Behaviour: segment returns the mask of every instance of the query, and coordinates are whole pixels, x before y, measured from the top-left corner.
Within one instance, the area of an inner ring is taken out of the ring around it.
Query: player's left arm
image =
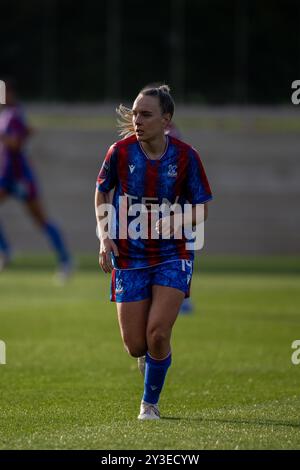
[[[207,220],[208,216],[208,202],[212,199],[212,195],[209,183],[203,166],[199,154],[195,149],[191,149],[189,156],[190,156],[187,180],[187,199],[192,205],[192,209],[189,222],[192,222],[192,225],[195,226]]]
[[[176,226],[180,231],[180,227],[188,226],[192,226],[193,228],[208,219],[208,202],[203,204],[196,204],[192,205],[192,210],[184,214],[181,215],[180,223]],[[175,215],[170,215],[170,217],[164,217],[160,219],[156,222],[156,231],[164,236],[173,236],[175,232],[174,233],[175,221]]]
[[[196,204],[192,205],[192,224],[193,226],[197,225],[202,222],[207,220],[208,216],[208,203],[203,203],[205,204]],[[198,213],[198,218],[197,215],[197,211]]]
[[[174,226],[180,230],[180,227],[194,227],[204,222],[208,216],[208,203],[212,198],[210,187],[200,158],[197,152],[193,149],[191,149],[189,155],[189,159],[185,192],[185,196],[190,206],[189,210],[184,209],[184,214],[176,214],[160,219],[156,224],[156,231],[166,236],[174,235]]]

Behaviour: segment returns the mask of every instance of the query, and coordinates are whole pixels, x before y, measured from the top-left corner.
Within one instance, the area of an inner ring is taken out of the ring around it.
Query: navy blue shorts
[[[2,189],[9,194],[19,199],[28,201],[34,199],[38,197],[39,193],[37,182],[33,171],[28,163],[25,158],[21,157],[14,160],[9,159],[4,166],[4,167],[0,172],[0,189]]]
[[[189,297],[191,281],[193,272],[193,261],[185,260],[175,260],[150,267],[124,270],[114,268],[112,272],[111,283],[111,289],[110,300],[114,302],[128,302],[142,300],[152,297],[152,285],[158,285],[175,288],[180,290],[184,293],[186,298]]]

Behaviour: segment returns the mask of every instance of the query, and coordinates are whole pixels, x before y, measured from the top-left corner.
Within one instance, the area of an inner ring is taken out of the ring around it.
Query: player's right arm
[[[119,255],[117,246],[110,236],[106,222],[107,220],[107,214],[102,206],[111,203],[109,192],[116,186],[117,180],[117,150],[114,144],[107,153],[98,176],[95,195],[95,209],[97,224],[97,232],[100,243],[99,252],[99,264],[103,271],[107,273],[112,271],[113,267],[112,263],[111,254],[112,252],[115,256]]]
[[[111,255],[111,251],[115,256],[119,255],[117,246],[113,240],[109,238],[107,223],[105,226],[103,222],[107,219],[106,215],[100,215],[103,211],[99,210],[103,204],[109,204],[109,193],[101,192],[96,187],[95,198],[95,209],[97,224],[97,231],[100,244],[99,249],[99,264],[102,269],[105,273],[111,272],[113,268],[112,264]]]

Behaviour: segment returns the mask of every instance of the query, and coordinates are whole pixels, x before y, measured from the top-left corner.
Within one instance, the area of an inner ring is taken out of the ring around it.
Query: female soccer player
[[[18,104],[15,89],[15,85],[11,80],[6,83],[6,104],[0,115],[0,204],[9,196],[14,196],[23,201],[28,211],[37,224],[42,230],[52,245],[57,255],[59,263],[59,270],[58,272],[59,280],[63,281],[70,273],[72,269],[72,265],[70,255],[66,247],[61,234],[58,228],[53,223],[48,220],[40,199],[36,179],[25,152],[24,148],[26,143],[32,132],[25,119],[23,112]],[[11,248],[0,226],[0,270],[4,268],[10,261],[11,257]]]
[[[100,243],[99,264],[105,273],[112,272],[110,301],[116,302],[119,325],[125,348],[131,356],[139,358],[145,355],[144,391],[138,420],[159,419],[158,403],[168,369],[171,364],[171,335],[173,326],[184,298],[189,296],[189,286],[192,278],[194,253],[186,243],[186,236],[180,236],[180,230],[188,219],[193,226],[197,226],[203,212],[206,219],[207,203],[212,197],[210,188],[198,154],[192,147],[177,139],[165,134],[174,113],[174,103],[167,85],[143,89],[138,95],[131,110],[120,105],[118,111],[121,116],[121,134],[126,137],[111,146],[106,156],[98,176],[95,197],[95,206]],[[188,203],[192,206],[187,218],[168,214],[167,208],[183,207]],[[112,224],[107,224],[107,213],[102,208],[108,209],[109,191],[114,188],[113,204],[115,217]]]

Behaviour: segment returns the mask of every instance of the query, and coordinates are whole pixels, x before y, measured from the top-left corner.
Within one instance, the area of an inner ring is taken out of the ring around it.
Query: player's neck
[[[167,137],[163,134],[162,136],[158,136],[158,137],[150,141],[146,141],[140,143],[144,151],[150,159],[159,159],[163,154],[165,150],[167,141]]]

